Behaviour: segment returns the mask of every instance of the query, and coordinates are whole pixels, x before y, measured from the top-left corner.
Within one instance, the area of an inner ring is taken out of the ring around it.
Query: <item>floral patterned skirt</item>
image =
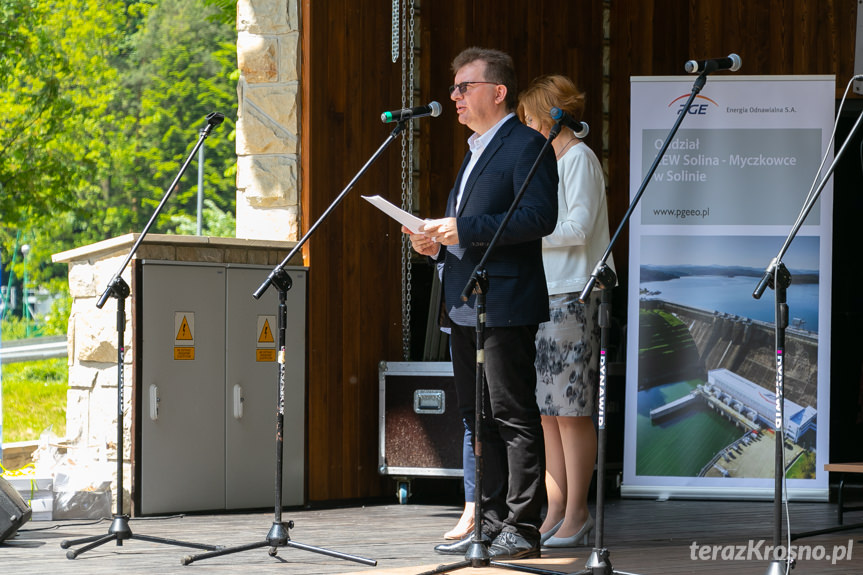
[[[592,416],[595,409],[599,370],[600,329],[598,322],[598,311],[601,294],[594,290],[585,304],[578,302],[579,293],[569,293],[550,296],[550,321],[540,324],[536,339],[537,353],[535,365],[537,373],[536,397],[541,414],[549,416]]]

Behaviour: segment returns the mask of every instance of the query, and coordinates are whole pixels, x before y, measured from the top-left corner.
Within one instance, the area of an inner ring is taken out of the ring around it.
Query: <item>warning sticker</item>
[[[258,362],[272,362],[276,360],[276,345],[273,330],[276,324],[276,316],[272,315],[259,315],[257,318],[256,343],[256,356],[255,360]]]
[[[173,360],[195,360],[195,343],[194,339],[195,321],[194,312],[175,312],[174,333],[174,342]]]
[[[194,312],[175,312],[175,345],[190,346],[194,346]]]
[[[276,359],[276,349],[256,349],[256,361],[261,362],[274,362]]]
[[[195,360],[195,347],[174,347],[174,360]]]
[[[259,328],[258,345],[261,347],[268,347],[264,344],[274,344],[275,342],[270,324],[271,318],[274,316],[259,316],[258,320]]]

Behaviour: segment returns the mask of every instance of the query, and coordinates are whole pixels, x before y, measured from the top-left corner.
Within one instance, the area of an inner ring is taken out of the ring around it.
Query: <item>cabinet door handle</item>
[[[159,406],[160,398],[158,392],[158,387],[154,384],[149,385],[149,413],[151,420],[155,421],[158,419],[159,411]]]
[[[233,388],[233,415],[235,419],[242,419],[243,415],[243,405],[244,401],[243,390],[240,384],[235,384]]]

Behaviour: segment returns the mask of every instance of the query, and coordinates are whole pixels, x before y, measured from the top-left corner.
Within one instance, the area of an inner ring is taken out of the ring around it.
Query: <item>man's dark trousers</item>
[[[493,537],[501,531],[517,532],[531,542],[538,542],[542,506],[546,501],[544,480],[545,472],[544,446],[540,415],[535,396],[536,374],[534,365],[536,326],[484,328],[484,369],[486,386],[484,416],[482,423],[482,457],[483,467],[482,490],[483,531]],[[461,414],[472,430],[475,421],[476,351],[476,326],[452,325],[452,356],[455,382]]]

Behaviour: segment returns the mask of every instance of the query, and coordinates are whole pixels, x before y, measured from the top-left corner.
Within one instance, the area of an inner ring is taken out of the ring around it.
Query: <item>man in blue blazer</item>
[[[487,261],[486,328],[484,334],[484,365],[487,401],[482,426],[483,463],[482,500],[482,531],[492,558],[538,557],[542,506],[545,500],[543,435],[535,395],[535,335],[539,323],[549,320],[547,291],[541,253],[541,238],[552,232],[556,224],[558,173],[553,153],[545,153],[519,204]],[[460,122],[474,131],[468,141],[470,147],[450,194],[445,218],[427,221],[420,233],[410,235],[415,251],[436,259],[444,291],[445,325],[451,328],[451,347],[455,380],[461,414],[472,429],[475,417],[476,333],[475,295],[462,302],[461,294],[522,186],[545,141],[539,133],[521,124],[513,113],[517,103],[515,74],[510,56],[496,50],[467,48],[454,59],[455,85],[449,89]],[[436,552],[461,555],[469,549],[472,535],[458,542],[436,546]]]

